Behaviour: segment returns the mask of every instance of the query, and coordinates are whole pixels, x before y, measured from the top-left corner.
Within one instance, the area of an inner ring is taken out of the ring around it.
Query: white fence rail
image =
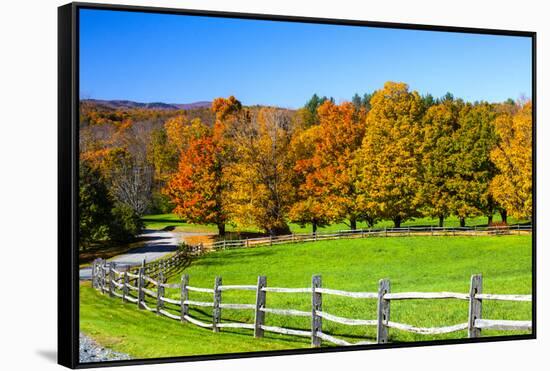
[[[317,347],[322,345],[322,341],[341,346],[364,344],[383,344],[389,342],[389,328],[424,335],[435,335],[467,330],[470,338],[480,337],[482,330],[517,331],[532,331],[532,322],[490,319],[482,318],[482,303],[486,300],[498,300],[524,302],[532,302],[532,295],[516,295],[482,294],[482,275],[472,275],[470,293],[438,292],[410,292],[392,293],[389,279],[380,280],[378,292],[355,292],[325,288],[321,284],[321,276],[313,276],[311,288],[295,288],[267,287],[267,277],[259,275],[257,285],[223,285],[221,277],[216,277],[214,289],[189,286],[189,275],[183,274],[180,284],[166,284],[161,271],[156,280],[144,275],[144,267],[140,268],[137,275],[116,271],[116,264],[98,260],[93,263],[92,283],[93,287],[114,297],[119,297],[126,302],[136,303],[138,308],[154,312],[172,319],[190,323],[205,328],[211,328],[217,332],[224,328],[241,328],[253,330],[255,337],[262,337],[265,331],[295,336],[310,337],[312,346]],[[395,322],[390,320],[390,305],[393,300],[439,300],[450,299],[469,301],[468,322],[439,327],[419,327],[409,324]],[[322,295],[332,295],[356,299],[377,300],[377,316],[373,319],[358,319],[341,317],[324,311],[322,307]],[[372,326],[377,328],[376,342],[364,341],[352,343],[324,332],[322,328],[323,320],[350,326]],[[311,294],[312,311],[278,308],[270,308],[266,306],[266,297],[269,292],[287,294],[306,293]],[[306,330],[285,328],[265,325],[265,313],[288,316],[311,317],[311,328]],[[256,290],[256,303],[222,303],[221,292],[229,290]],[[222,323],[221,310],[253,310],[255,314],[254,323]],[[189,306],[212,308],[212,323],[204,322],[189,315]],[[189,300],[189,292],[198,292],[212,294],[214,299],[209,302]],[[165,297],[165,287],[179,288],[180,297],[176,299]],[[179,308],[179,314],[171,313],[163,307],[166,302]],[[145,300],[145,294],[156,299],[156,308],[148,305]],[[148,283],[157,290],[145,288]]]

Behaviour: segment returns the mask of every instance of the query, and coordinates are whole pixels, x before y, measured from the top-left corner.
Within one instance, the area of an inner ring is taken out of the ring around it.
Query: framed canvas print
[[[73,368],[342,351],[536,338],[535,290],[535,32],[482,29],[80,3],[59,7],[59,364]]]

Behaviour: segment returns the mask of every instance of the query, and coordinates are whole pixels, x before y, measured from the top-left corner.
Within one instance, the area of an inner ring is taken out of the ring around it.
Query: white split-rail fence
[[[281,244],[313,242],[325,240],[346,239],[376,237],[387,237],[410,236],[416,235],[425,236],[481,236],[518,234],[526,234],[532,232],[532,225],[526,225],[518,224],[514,225],[479,227],[442,227],[426,226],[422,227],[378,228],[347,230],[343,230],[332,232],[300,233],[262,237],[231,240],[224,240],[204,243],[200,245],[201,249],[206,247],[214,250],[251,247],[270,246]]]
[[[316,347],[322,346],[322,341],[340,346],[375,344],[384,344],[389,342],[389,330],[393,329],[425,335],[435,335],[467,330],[469,338],[478,338],[484,329],[499,330],[532,331],[532,321],[487,319],[482,317],[482,303],[487,300],[526,302],[532,302],[532,295],[515,295],[483,294],[482,289],[482,275],[472,275],[469,293],[441,292],[408,292],[392,293],[389,279],[380,279],[378,292],[353,292],[322,287],[321,275],[312,276],[311,288],[296,288],[268,287],[266,276],[259,276],[255,285],[223,285],[221,277],[216,277],[212,288],[190,286],[189,275],[183,274],[179,283],[167,283],[162,270],[156,279],[145,275],[145,267],[140,267],[137,274],[116,269],[116,264],[99,259],[93,262],[92,275],[92,286],[111,297],[119,297],[125,302],[135,303],[138,309],[150,311],[178,321],[189,323],[218,332],[224,328],[240,328],[253,330],[254,337],[259,338],[263,337],[265,331],[288,335],[311,338],[311,346]],[[450,326],[438,327],[422,327],[391,321],[390,316],[390,303],[396,300],[418,300],[420,299],[455,299],[469,302],[468,321]],[[326,294],[356,299],[377,300],[377,319],[355,319],[342,317],[323,311],[323,298]],[[377,331],[376,341],[363,341],[352,343],[329,334],[323,331],[323,320],[351,326],[375,326]],[[311,295],[311,310],[305,311],[293,309],[270,308],[266,306],[266,297],[269,292],[287,294],[306,293]],[[311,328],[306,330],[269,326],[265,324],[265,313],[289,316],[311,317]],[[256,295],[255,303],[222,303],[222,291],[241,290],[254,291]],[[222,322],[222,310],[254,310],[254,323]],[[212,308],[212,322],[205,322],[189,315],[189,306]],[[189,296],[190,291],[212,294],[212,301],[207,302],[191,300]],[[178,289],[181,295],[176,299],[165,297],[165,288]],[[179,307],[179,313],[175,314],[165,309],[165,302]],[[155,305],[145,302],[146,295],[154,299]]]

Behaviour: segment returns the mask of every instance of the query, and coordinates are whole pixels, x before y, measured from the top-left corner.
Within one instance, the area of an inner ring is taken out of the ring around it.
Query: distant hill
[[[190,103],[179,104],[158,102],[144,103],[126,100],[106,100],[88,99],[83,100],[83,102],[88,102],[97,105],[112,109],[129,109],[136,108],[160,110],[187,110],[207,107],[211,107],[211,102],[206,101],[202,101]]]

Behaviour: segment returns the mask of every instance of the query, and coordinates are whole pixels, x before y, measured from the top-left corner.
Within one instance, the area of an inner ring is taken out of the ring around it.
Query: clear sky
[[[143,102],[186,103],[211,100],[216,97],[234,95],[246,105],[259,104],[295,108],[302,106],[313,93],[334,97],[337,102],[350,99],[355,92],[361,94],[379,89],[387,80],[407,82],[412,90],[440,97],[448,92],[469,101],[482,100],[497,101],[531,95],[531,39],[522,37],[500,36],[297,23],[231,19],[83,9],[80,18],[80,98],[121,99]]]

